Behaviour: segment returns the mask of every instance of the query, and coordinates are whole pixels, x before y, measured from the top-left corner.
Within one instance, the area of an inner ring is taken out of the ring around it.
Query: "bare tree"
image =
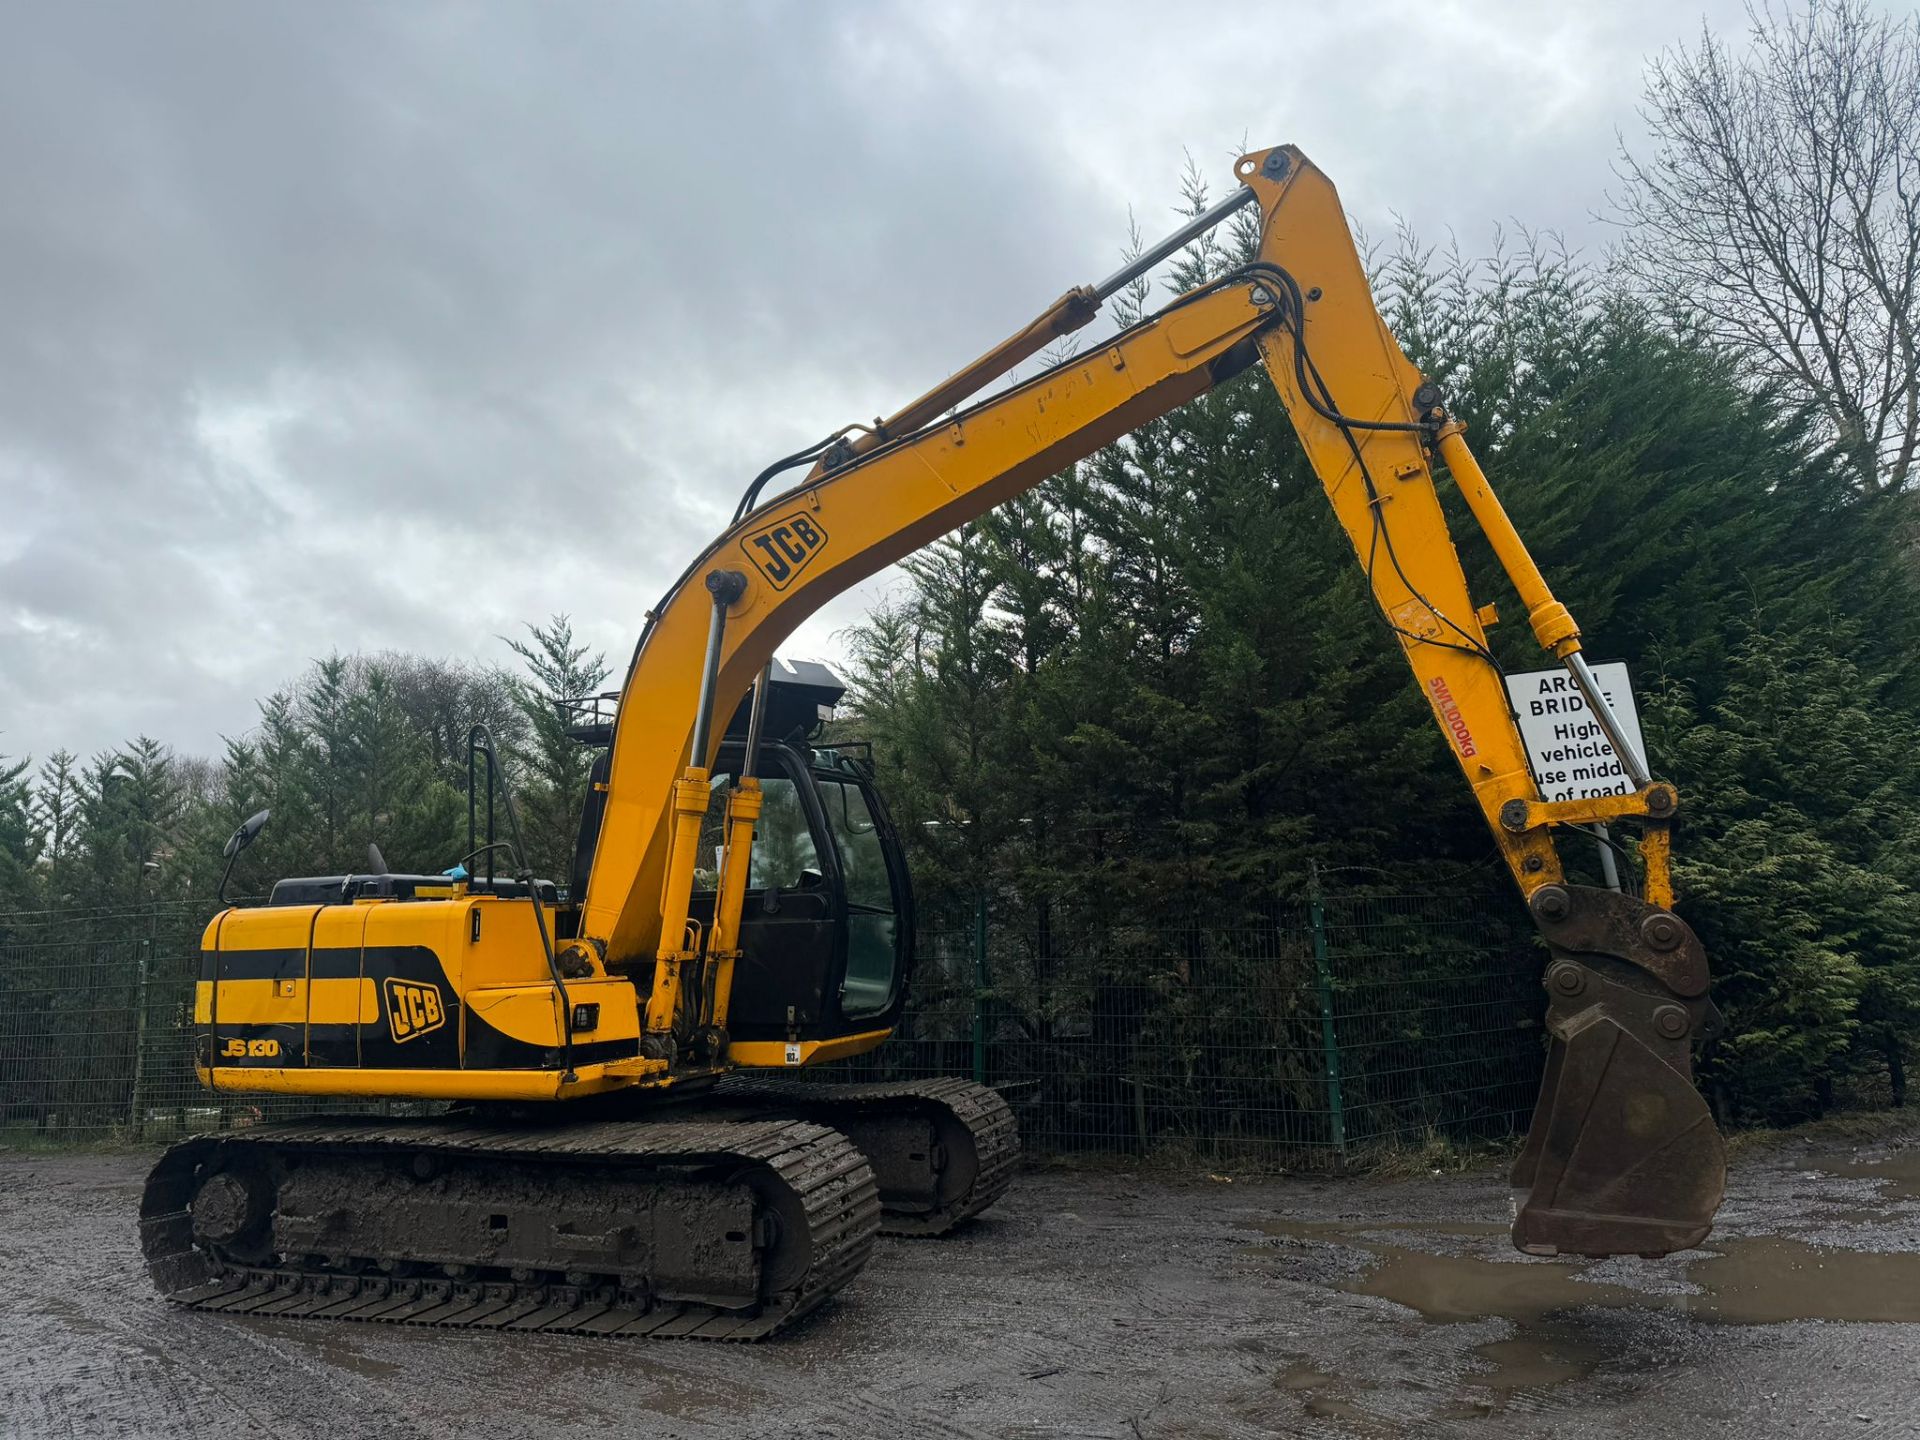
[[[1768,1],[1748,8],[1751,46],[1741,55],[1704,29],[1697,49],[1671,49],[1650,63],[1642,112],[1654,146],[1644,159],[1623,148],[1613,218],[1626,229],[1620,255],[1640,280],[1701,332],[1746,356],[1756,379],[1813,408],[1860,496],[1900,492],[1912,481],[1920,431],[1920,17],[1878,14],[1863,0],[1809,0],[1805,10],[1778,10]]]
[[[525,739],[525,721],[517,704],[513,679],[499,669],[478,666],[462,661],[385,651],[371,657],[355,657],[356,684],[363,684],[369,665],[385,672],[396,702],[428,742],[441,777],[464,792],[469,729],[475,722],[487,724],[502,749],[517,747]]]

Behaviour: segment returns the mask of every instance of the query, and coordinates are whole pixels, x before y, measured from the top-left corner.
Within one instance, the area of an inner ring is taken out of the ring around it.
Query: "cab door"
[[[831,1024],[840,946],[840,929],[832,846],[804,760],[786,745],[764,744],[756,768],[763,795],[741,921],[741,956],[735,971],[727,1028],[738,1038],[783,1039],[793,1030],[810,1037]],[[723,834],[724,794],[732,785],[743,757],[741,746],[723,746],[712,775],[713,801],[703,827],[690,916],[704,926],[710,924]]]
[[[868,772],[849,758],[830,751],[821,752],[828,764],[814,769],[815,790],[833,843],[843,936],[837,1005],[843,1031],[870,1029],[890,1020],[903,996],[912,947],[911,897],[902,851]]]
[[[824,1039],[887,1027],[903,1003],[912,950],[912,900],[900,845],[866,768],[842,753],[763,743],[756,768],[763,795],[741,921],[741,956],[734,973],[728,1029],[738,1039]],[[723,831],[724,797],[744,756],[739,744],[722,747],[711,782],[716,790],[703,829],[690,916],[703,925],[710,923]]]

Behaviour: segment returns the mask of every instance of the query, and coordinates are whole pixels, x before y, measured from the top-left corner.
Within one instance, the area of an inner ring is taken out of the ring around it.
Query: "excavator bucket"
[[[1692,1039],[1718,1020],[1707,994],[1707,963],[1701,945],[1688,927],[1670,912],[1620,893],[1587,887],[1551,885],[1534,892],[1529,905],[1552,954],[1547,970],[1549,1055],[1529,1135],[1511,1174],[1519,1195],[1513,1231],[1515,1247],[1530,1254],[1663,1255],[1699,1244],[1705,1237],[1724,1193],[1725,1149],[1707,1106],[1692,1082]]]

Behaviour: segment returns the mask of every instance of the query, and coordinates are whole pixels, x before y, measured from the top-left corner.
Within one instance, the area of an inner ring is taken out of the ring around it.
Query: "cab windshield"
[[[822,884],[821,865],[799,790],[791,779],[775,776],[760,779],[764,807],[756,826],[748,882],[749,890],[802,888]],[[717,885],[724,844],[724,792],[734,784],[732,773],[715,773],[710,783],[715,796],[703,821],[696,870],[695,889],[711,892]]]

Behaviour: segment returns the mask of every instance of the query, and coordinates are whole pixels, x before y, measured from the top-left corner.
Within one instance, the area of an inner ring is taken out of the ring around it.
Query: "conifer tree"
[[[0,755],[0,911],[36,909],[41,897],[36,874],[42,841],[34,812],[32,786],[27,778],[32,762],[27,758],[11,761]]]
[[[43,869],[38,890],[40,900],[51,909],[74,904],[73,871],[78,860],[80,823],[77,758],[70,750],[56,749],[41,765],[33,784],[34,824],[40,838]]]
[[[512,680],[512,695],[525,729],[509,752],[518,765],[517,802],[530,853],[529,861],[538,875],[564,883],[570,875],[593,752],[566,734],[567,722],[556,702],[592,697],[600,691],[610,672],[604,655],[576,641],[569,616],[557,614],[544,625],[528,625],[529,639],[506,642],[525,664],[527,675]]]

